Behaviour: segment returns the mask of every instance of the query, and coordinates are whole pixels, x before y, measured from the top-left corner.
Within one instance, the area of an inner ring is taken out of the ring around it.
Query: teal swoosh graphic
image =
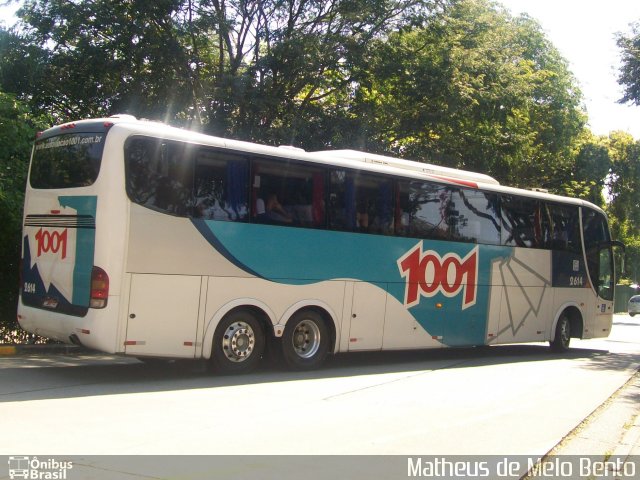
[[[301,285],[338,279],[350,279],[386,285],[387,292],[400,302],[404,302],[405,280],[401,275],[396,261],[418,244],[419,239],[300,228],[204,220],[192,220],[200,233],[222,254],[239,267],[252,274],[270,281],[286,284]],[[485,339],[490,285],[491,264],[494,259],[508,257],[512,249],[496,246],[480,245],[479,254],[477,300],[473,307],[462,310],[461,293],[450,299],[439,294],[432,298],[422,298],[419,304],[408,309],[414,318],[426,331],[435,336],[443,336],[445,343],[452,345],[466,345],[483,344]],[[477,245],[458,242],[424,241],[424,249],[434,250],[442,256],[453,252],[462,258]],[[435,308],[436,303],[444,304],[445,308]]]

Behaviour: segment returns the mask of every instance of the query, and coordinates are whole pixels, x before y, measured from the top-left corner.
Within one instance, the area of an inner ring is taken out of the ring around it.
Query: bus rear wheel
[[[566,352],[569,348],[570,341],[571,337],[571,323],[569,318],[566,313],[563,313],[558,320],[556,327],[554,338],[550,343],[552,351],[557,352]]]
[[[253,313],[247,310],[239,310],[226,315],[219,323],[214,334],[211,358],[211,363],[214,370],[223,373],[245,373],[255,369],[261,360],[265,346],[265,337],[264,330],[260,322]]]
[[[293,369],[306,370],[316,368],[322,364],[329,350],[330,337],[328,329],[324,319],[318,312],[311,310],[303,310],[295,314],[287,323],[282,339],[282,355],[287,365]]]

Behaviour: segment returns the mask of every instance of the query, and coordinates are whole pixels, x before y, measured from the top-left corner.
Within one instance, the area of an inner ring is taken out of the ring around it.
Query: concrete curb
[[[625,459],[632,455],[634,448],[640,448],[640,414],[637,414],[632,424],[624,435],[619,444],[614,451],[612,456]]]
[[[15,355],[17,350],[15,346],[12,346],[0,345],[0,356],[8,356]]]
[[[54,344],[34,345],[30,344],[16,345],[12,345],[0,344],[0,358],[4,357],[22,355],[49,354],[75,354],[87,352],[85,348],[73,345],[61,344]]]

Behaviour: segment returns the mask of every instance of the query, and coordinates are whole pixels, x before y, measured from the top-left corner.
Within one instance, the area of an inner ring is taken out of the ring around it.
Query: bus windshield
[[[101,133],[73,133],[63,134],[36,141],[31,170],[30,183],[33,188],[42,189],[75,188],[92,185],[97,178],[100,168],[105,135]]]

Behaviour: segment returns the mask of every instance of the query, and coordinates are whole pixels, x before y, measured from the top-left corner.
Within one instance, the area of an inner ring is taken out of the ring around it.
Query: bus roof
[[[456,179],[489,184],[499,185],[498,181],[489,175],[477,173],[415,161],[386,156],[360,151],[346,149],[348,150],[329,150],[314,152],[323,154],[327,156],[355,160],[365,163],[391,166],[405,170],[424,173],[437,177],[441,175],[451,179]]]
[[[214,136],[182,128],[170,126],[160,122],[138,119],[130,115],[115,115],[107,118],[82,120],[52,127],[43,132],[45,137],[59,133],[60,129],[88,126],[98,124],[121,125],[129,128],[133,132],[165,138],[185,141],[254,153],[325,164],[329,163],[348,168],[357,168],[382,173],[431,180],[437,182],[453,184],[502,193],[538,198],[542,200],[586,206],[604,213],[601,208],[585,200],[546,193],[542,191],[503,186],[494,178],[489,175],[430,164],[412,160],[408,160],[360,151],[347,149],[339,150],[328,150],[308,152],[303,149],[289,146],[272,146]]]

